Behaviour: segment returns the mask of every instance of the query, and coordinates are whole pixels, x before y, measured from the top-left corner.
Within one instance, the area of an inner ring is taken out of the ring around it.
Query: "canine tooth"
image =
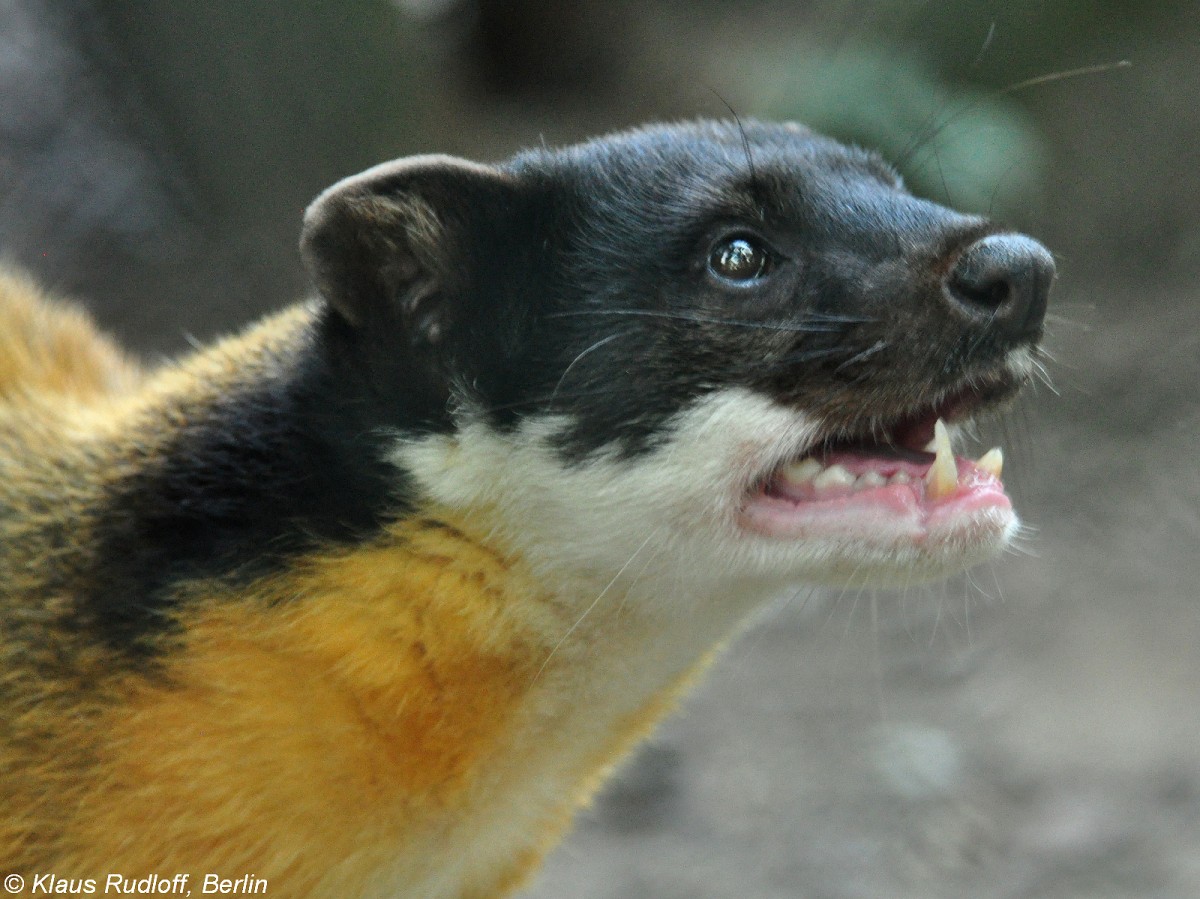
[[[1003,466],[1003,453],[1001,447],[995,447],[988,451],[975,462],[976,466],[989,474],[996,479],[1000,479]]]
[[[785,475],[787,479],[795,483],[801,483],[813,480],[823,469],[821,463],[814,458],[810,457],[788,465],[785,470]]]
[[[855,483],[856,488],[861,489],[881,487],[887,485],[887,479],[877,472],[873,471],[869,471],[858,477]]]
[[[947,429],[942,420],[938,419],[935,425],[934,449],[935,459],[925,478],[927,498],[936,499],[944,497],[952,493],[957,485],[957,469]]]
[[[813,481],[813,486],[819,489],[833,487],[848,487],[854,485],[855,477],[847,469],[839,464],[835,464],[821,472]]]

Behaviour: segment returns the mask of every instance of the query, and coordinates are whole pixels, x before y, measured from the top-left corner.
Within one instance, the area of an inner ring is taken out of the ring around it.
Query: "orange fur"
[[[87,399],[131,389],[140,381],[140,370],[116,345],[99,334],[89,316],[73,306],[51,303],[30,279],[12,272],[0,271],[0,403],[43,395]]]
[[[187,584],[177,622],[150,668],[132,666],[71,624],[69,598],[50,596],[36,603],[47,545],[38,529],[71,511],[80,546],[92,539],[89,504],[186,422],[173,399],[183,395],[202,403],[275,370],[310,333],[311,307],[296,307],[171,367],[143,376],[77,313],[45,307],[24,281],[0,283],[0,320],[24,331],[0,329],[0,347],[23,341],[0,377],[0,639],[0,805],[0,873],[101,879],[108,873],[266,878],[276,897],[415,896],[437,899],[495,899],[519,889],[615,763],[665,714],[700,664],[684,658],[666,663],[665,676],[611,677],[610,660],[655,654],[660,625],[617,600],[579,619],[580,601],[542,589],[526,563],[475,522],[433,507],[395,523],[373,542],[300,557],[283,572],[235,589],[210,580]]]
[[[542,771],[555,771],[564,736],[556,732],[581,711],[553,665],[539,671],[563,626],[518,562],[491,553],[458,529],[427,518],[404,522],[373,547],[312,558],[287,576],[263,581],[231,603],[226,596],[196,597],[180,645],[153,679],[127,678],[114,688],[120,697],[91,727],[93,761],[70,788],[80,808],[50,854],[27,862],[66,876],[96,877],[115,866],[131,875],[222,872],[266,877],[278,896],[371,895],[373,879],[385,868],[393,888],[419,894],[445,856],[467,853],[490,839],[483,831],[533,787]],[[541,827],[518,830],[462,877],[467,896],[504,896],[522,883],[611,765],[669,708],[669,699],[655,696],[620,721],[600,752],[591,749],[553,774],[571,786],[549,806],[532,812]]]

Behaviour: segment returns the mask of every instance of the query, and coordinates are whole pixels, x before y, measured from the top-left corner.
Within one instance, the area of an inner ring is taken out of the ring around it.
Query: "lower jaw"
[[[783,495],[763,486],[751,495],[741,510],[740,525],[748,534],[780,544],[801,543],[825,548],[834,569],[838,556],[865,569],[894,568],[896,576],[938,576],[985,561],[1005,548],[1018,521],[1000,480],[979,473],[968,460],[959,460],[960,484],[951,494],[933,500],[926,496],[923,483],[890,484],[839,496],[807,498]]]

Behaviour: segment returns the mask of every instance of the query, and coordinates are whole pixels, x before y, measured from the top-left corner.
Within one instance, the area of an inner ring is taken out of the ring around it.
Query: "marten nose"
[[[983,321],[987,327],[1011,339],[1040,337],[1050,287],[1055,274],[1055,264],[1049,252],[1038,242],[1024,235],[1007,233],[985,237],[968,246],[962,253],[945,278],[946,293],[953,304],[974,319]]]

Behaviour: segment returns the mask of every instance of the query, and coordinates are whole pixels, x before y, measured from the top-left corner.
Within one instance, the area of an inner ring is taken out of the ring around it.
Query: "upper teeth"
[[[958,481],[957,468],[947,428],[942,420],[938,419],[935,424],[933,447],[935,458],[925,477],[926,489],[926,496],[932,499],[937,499],[949,495],[956,489]]]
[[[793,463],[785,468],[785,478],[795,484],[809,483],[818,491],[838,488],[856,490],[868,489],[893,484],[910,482],[911,478],[906,472],[899,471],[887,477],[876,471],[870,471],[856,476],[840,463],[826,467],[811,456],[798,462]]]
[[[836,464],[822,470],[812,481],[813,486],[817,489],[836,487],[848,487],[854,485],[856,477],[840,464]]]
[[[787,467],[786,474],[788,478],[794,482],[801,483],[813,480],[824,470],[824,466],[812,456],[797,462],[793,463]]]
[[[880,487],[888,484],[888,479],[878,472],[870,471],[859,476],[858,481],[869,487]]]
[[[1000,447],[995,447],[988,451],[976,461],[976,466],[998,480],[1001,476],[1003,465],[1003,453]]]
[[[810,483],[817,491],[843,489],[861,490],[895,484],[909,484],[914,478],[904,470],[898,471],[887,477],[877,471],[869,471],[856,476],[842,464],[825,466],[816,457],[808,457],[788,465],[784,472],[786,479],[796,484]],[[935,500],[951,495],[959,487],[958,468],[947,427],[940,418],[934,425],[934,437],[926,447],[935,457],[924,478],[926,498]],[[997,446],[984,454],[975,462],[975,468],[997,479],[1001,477],[1003,454]]]

